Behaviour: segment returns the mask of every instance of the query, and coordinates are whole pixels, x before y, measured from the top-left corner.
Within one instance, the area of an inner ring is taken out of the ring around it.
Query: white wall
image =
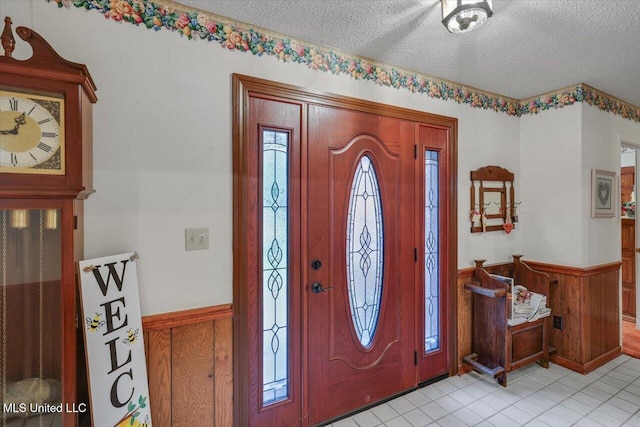
[[[523,240],[523,252],[528,259],[555,264],[575,266],[582,266],[581,224],[587,214],[582,205],[582,184],[581,173],[582,169],[581,146],[581,103],[566,107],[520,118],[521,170],[522,187],[521,192],[522,203],[519,213],[522,233],[526,236]]]
[[[226,303],[232,301],[232,220],[231,73],[240,73],[309,88],[459,118],[458,161],[458,267],[469,267],[475,258],[486,258],[489,263],[509,261],[512,253],[524,253],[527,259],[566,265],[585,266],[612,258],[598,255],[611,224],[592,223],[586,212],[588,193],[582,194],[592,162],[583,160],[581,124],[582,104],[519,119],[428,97],[308,69],[304,66],[227,50],[214,43],[188,40],[166,30],[154,31],[105,19],[99,12],[60,8],[42,0],[0,0],[0,15],[13,17],[14,26],[23,25],[36,29],[65,59],[86,64],[97,84],[99,101],[94,108],[94,184],[97,192],[85,202],[85,256],[91,258],[133,250],[140,252],[139,275],[143,315]],[[469,233],[469,171],[488,165],[500,165],[515,173],[520,222],[509,236],[501,232]],[[620,131],[638,139],[638,124],[596,110],[593,118],[608,129],[598,140]],[[184,252],[184,229],[188,227],[209,227],[211,250]],[[598,237],[584,249],[575,242],[586,243],[588,232]],[[608,155],[600,167],[613,170]],[[585,150],[598,145],[594,138]],[[604,156],[599,150],[592,163]],[[617,163],[618,148],[612,148]]]
[[[583,138],[582,155],[583,159],[582,172],[583,208],[585,212],[591,212],[591,191],[592,169],[596,169],[614,172],[619,177],[620,150],[615,130],[614,115],[608,114],[586,104],[582,104],[582,112],[583,116],[582,127]],[[596,265],[621,260],[620,209],[616,209],[614,218],[593,218],[589,215],[589,220],[584,222],[582,231],[584,251],[582,265]],[[620,195],[618,188],[614,195],[617,205]],[[617,146],[617,150],[613,150]]]
[[[473,259],[485,259],[490,263],[511,261],[513,254],[522,252],[522,222],[515,224],[515,229],[508,235],[501,231],[482,233],[470,233],[471,222],[469,218],[470,208],[470,171],[489,165],[496,165],[507,169],[515,174],[514,186],[516,203],[521,200],[522,181],[520,164],[519,121],[502,113],[490,113],[473,109],[466,106],[460,106],[459,117],[458,190],[458,223],[459,227],[458,250],[458,264],[461,268],[473,265]]]
[[[583,169],[582,173],[584,194],[585,195],[584,206],[590,208],[591,169],[599,169],[615,172],[618,177],[618,185],[620,174],[620,139],[624,136],[628,142],[640,140],[640,125],[613,115],[586,104],[582,104],[583,122]],[[584,224],[583,234],[585,238],[584,245],[586,249],[583,265],[596,265],[618,261],[621,257],[620,213],[617,208],[615,218],[592,218]],[[616,204],[619,204],[620,194],[619,187],[617,187],[615,195]]]
[[[598,169],[615,172],[619,177],[620,153],[620,139],[634,141],[640,139],[640,126],[636,123],[600,110],[585,103],[579,103],[561,109],[551,110],[535,115],[525,116],[520,119],[521,165],[523,187],[522,196],[524,201],[522,207],[523,250],[527,258],[542,262],[579,267],[586,267],[618,261],[621,257],[620,222],[618,209],[614,218],[591,218],[591,170]],[[619,199],[619,191],[615,190],[616,204]]]

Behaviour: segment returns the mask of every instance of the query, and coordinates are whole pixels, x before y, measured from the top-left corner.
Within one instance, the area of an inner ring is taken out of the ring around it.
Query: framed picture
[[[592,196],[592,217],[596,218],[609,217],[614,217],[620,208],[616,204],[616,195],[617,193],[615,187],[616,177],[616,173],[614,172],[592,169]]]

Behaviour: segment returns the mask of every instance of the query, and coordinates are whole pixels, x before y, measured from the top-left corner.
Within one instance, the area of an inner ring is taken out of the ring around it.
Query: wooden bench
[[[508,284],[492,276],[483,266],[483,261],[476,261],[474,276],[475,282],[464,284],[465,289],[473,292],[473,311],[472,354],[463,358],[463,362],[469,365],[475,370],[492,376],[503,386],[507,386],[507,373],[522,366],[535,361],[544,367],[549,368],[549,338],[550,316],[512,326],[508,325],[508,316],[511,309]],[[549,296],[550,279],[547,274],[533,270],[520,259],[523,255],[514,255],[514,279],[516,284],[524,286],[530,291]]]

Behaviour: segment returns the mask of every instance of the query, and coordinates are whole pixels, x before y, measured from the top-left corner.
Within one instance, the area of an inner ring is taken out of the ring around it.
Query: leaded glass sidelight
[[[263,130],[262,135],[263,142],[262,151],[262,225],[263,230],[262,243],[262,314],[263,336],[262,344],[263,352],[263,404],[270,404],[286,399],[288,395],[288,331],[289,309],[288,275],[289,269],[288,260],[288,187],[289,133],[271,130]]]
[[[439,246],[440,239],[439,232],[439,184],[438,179],[439,167],[437,151],[425,150],[425,200],[424,211],[425,239],[424,243],[425,263],[424,289],[425,293],[425,352],[433,351],[440,348],[440,291]]]
[[[347,219],[347,247],[346,257],[349,303],[354,327],[361,345],[365,348],[369,346],[374,336],[378,324],[383,286],[384,240],[383,217],[379,183],[373,163],[368,156],[363,156],[359,162],[353,178],[349,201],[349,207]]]

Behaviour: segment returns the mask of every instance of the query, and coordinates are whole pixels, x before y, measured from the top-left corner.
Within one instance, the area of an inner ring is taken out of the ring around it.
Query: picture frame
[[[591,216],[594,218],[607,218],[614,217],[619,208],[616,204],[617,197],[616,182],[616,173],[614,172],[596,169],[592,169],[592,176],[591,183],[592,193],[591,191],[592,209]]]

